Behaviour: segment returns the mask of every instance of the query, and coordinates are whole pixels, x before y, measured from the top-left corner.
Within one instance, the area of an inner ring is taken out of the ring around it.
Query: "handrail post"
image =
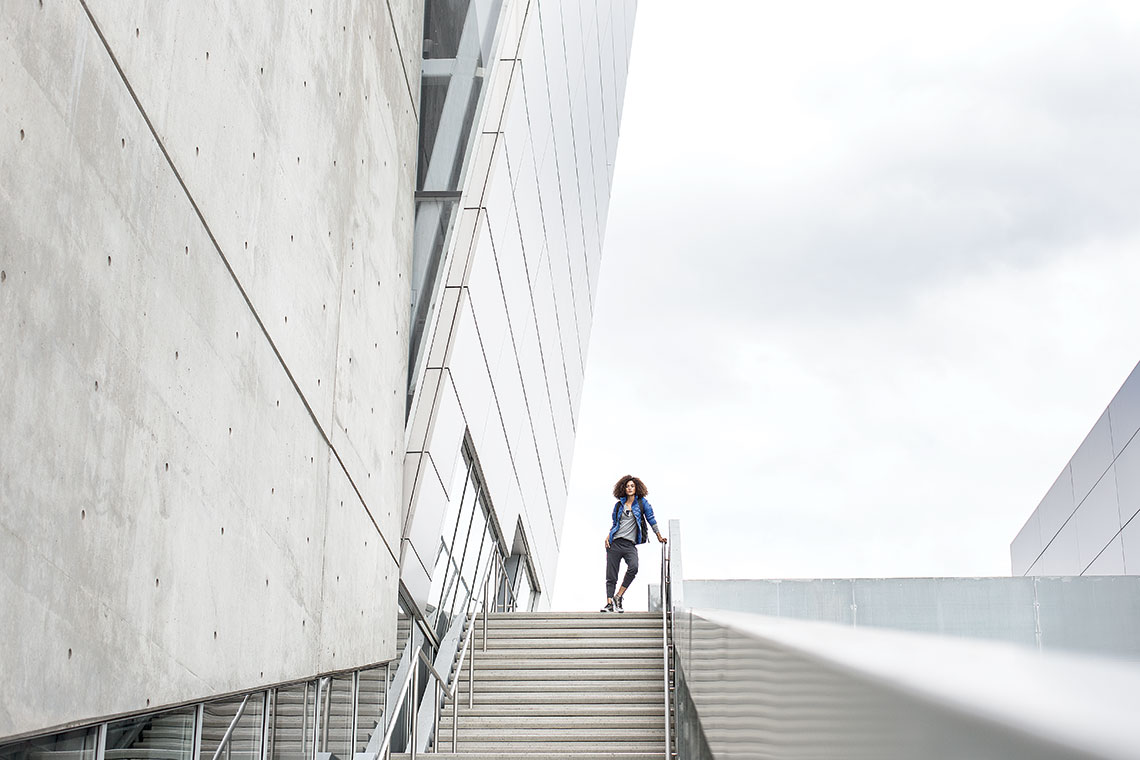
[[[669,586],[670,580],[669,565],[670,559],[668,543],[662,543],[661,576],[661,582],[660,587],[663,629],[664,698],[665,726],[665,760],[670,760],[671,756],[671,722],[670,710],[671,706],[669,682],[669,638],[668,634],[669,594]]]
[[[439,753],[439,736],[440,730],[439,725],[439,717],[442,713],[441,707],[442,703],[440,685],[438,679],[433,690],[434,696],[433,713],[436,717],[431,752],[437,754]]]
[[[411,694],[411,709],[410,746],[409,750],[411,760],[415,760],[416,756],[418,712],[418,679],[419,662],[416,658],[413,663]]]

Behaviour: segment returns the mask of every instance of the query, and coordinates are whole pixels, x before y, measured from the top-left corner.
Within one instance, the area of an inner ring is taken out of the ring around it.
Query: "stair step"
[[[655,669],[659,671],[664,667],[662,656],[658,656],[599,658],[578,658],[570,656],[560,657],[532,657],[528,658],[508,657],[477,657],[475,661],[476,677],[480,671],[489,669],[493,670],[508,669],[518,670],[571,669],[580,673],[585,670],[602,671],[625,669]],[[470,661],[465,661],[462,672],[466,673],[471,667]]]
[[[541,749],[545,751],[535,755],[535,739],[494,741],[468,740],[460,737],[458,757],[471,758],[473,753],[493,753],[497,756],[501,754],[514,753],[516,758],[548,757],[554,755],[564,760],[579,760],[580,755],[591,755],[599,753],[608,758],[620,758],[631,757],[628,753],[653,753],[655,758],[661,759],[664,752],[664,741],[663,737],[655,741],[639,741],[617,742],[608,740],[598,741],[574,741],[544,740]],[[444,737],[442,746],[447,747],[450,737]]]
[[[531,668],[502,665],[494,667],[483,667],[477,664],[475,673],[477,682],[498,679],[571,681],[583,676],[583,668]],[[612,665],[605,668],[599,667],[590,669],[590,675],[604,675],[613,688],[614,681],[629,680],[645,680],[663,683],[663,668],[659,665],[655,667],[614,667]],[[470,669],[465,666],[462,676],[465,680]]]
[[[509,648],[501,649],[490,647],[485,651],[477,650],[475,654],[476,661],[485,660],[544,658],[571,658],[584,660],[625,658],[634,659],[661,660],[663,656],[663,649],[659,643],[657,647],[628,647],[624,646],[598,647],[564,647]]]
[[[643,732],[663,731],[664,713],[663,707],[655,714],[631,714],[622,710],[619,717],[612,710],[609,714],[584,716],[467,716],[461,713],[459,719],[459,737],[475,736],[482,731],[498,734],[505,734],[513,731],[540,732],[554,732],[571,739],[578,732],[592,732],[595,738],[615,738],[626,735],[634,737],[643,736]],[[441,721],[442,731],[450,731],[452,719],[447,713]],[[614,737],[597,733],[602,731],[616,732]],[[621,726],[616,728],[601,728],[616,725]]]
[[[618,621],[627,620],[652,620],[661,621],[662,614],[658,612],[633,611],[624,613],[605,613],[589,611],[546,611],[544,612],[492,612],[488,614],[488,621],[503,620],[603,620],[614,620]]]
[[[564,692],[568,694],[594,693],[607,694],[624,694],[646,692],[660,693],[663,689],[663,674],[659,671],[655,679],[642,679],[617,682],[610,678],[582,678],[564,682],[550,681],[493,681],[476,679],[474,691],[477,700],[483,694],[537,693]],[[466,695],[469,682],[465,676],[459,683],[459,693]]]
[[[602,729],[563,730],[559,729],[529,730],[522,729],[508,730],[499,728],[491,729],[468,729],[461,726],[458,739],[459,750],[464,751],[469,747],[515,749],[512,745],[533,750],[538,743],[540,749],[578,750],[588,748],[592,749],[629,750],[664,748],[664,727],[654,731],[650,729],[610,729],[609,733],[602,733]],[[443,744],[450,742],[450,729],[443,734]]]
[[[530,625],[514,627],[500,626],[488,627],[488,641],[493,642],[500,639],[535,638],[545,641],[549,640],[595,638],[610,642],[614,639],[652,639],[659,647],[663,634],[661,627],[649,625],[633,627],[611,626],[552,626],[542,627]],[[478,644],[482,643],[482,630],[480,626],[472,636]]]
[[[540,717],[544,716],[567,717],[592,717],[613,720],[615,713],[615,705],[620,704],[621,716],[644,715],[656,716],[662,719],[664,714],[663,695],[655,695],[654,701],[630,702],[617,699],[605,702],[552,703],[534,703],[528,704],[524,701],[517,701],[507,704],[491,705],[481,699],[477,700],[474,707],[468,707],[465,699],[460,702],[460,719],[468,717]],[[450,717],[451,711],[447,710],[444,714],[445,719]]]
[[[634,693],[616,693],[611,691],[583,692],[560,691],[543,693],[539,692],[521,693],[513,692],[488,693],[476,691],[473,707],[468,707],[468,700],[465,692],[459,696],[460,708],[464,711],[477,710],[484,705],[496,711],[504,707],[548,705],[551,709],[571,711],[579,709],[593,709],[600,704],[619,704],[630,707],[646,707],[659,708],[663,703],[663,690],[659,684],[657,690]],[[445,698],[444,703],[446,709],[451,710],[451,700]]]
[[[658,631],[656,637],[622,635],[615,631],[613,636],[591,636],[589,631],[581,630],[562,635],[544,637],[503,635],[507,632],[491,632],[488,638],[488,649],[558,649],[562,648],[607,649],[622,647],[633,649],[655,649],[659,654],[662,649],[662,637]],[[480,633],[473,642],[478,652],[482,652],[482,637]]]
[[[487,627],[489,635],[497,635],[501,632],[512,631],[530,631],[534,635],[571,635],[560,632],[591,631],[602,637],[611,631],[620,631],[628,635],[651,636],[657,633],[663,634],[661,625],[652,621],[632,621],[628,623],[598,623],[593,621],[556,620],[552,621],[491,621]],[[483,626],[477,622],[474,635],[482,636]]]
[[[431,760],[568,760],[567,754],[562,752],[538,752],[530,751],[520,752],[484,751],[474,752],[466,751],[467,743],[460,742],[460,747],[463,751],[459,753],[443,752],[431,754]],[[660,748],[652,752],[629,752],[607,751],[577,752],[572,756],[572,760],[661,760],[662,751]],[[394,753],[390,756],[395,760],[410,760],[410,754],[402,753]],[[425,753],[418,753],[416,757],[423,757]],[[447,739],[442,743],[447,746]]]
[[[660,616],[639,617],[629,614],[620,615],[604,614],[557,617],[533,617],[518,615],[512,615],[499,617],[493,616],[486,620],[487,628],[594,628],[601,629],[622,628],[632,630],[662,630],[663,622]],[[484,622],[481,618],[476,618],[473,625],[481,632]]]

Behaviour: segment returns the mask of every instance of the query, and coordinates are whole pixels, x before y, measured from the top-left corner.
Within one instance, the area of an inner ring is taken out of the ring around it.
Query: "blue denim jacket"
[[[634,500],[632,508],[637,528],[637,544],[647,543],[648,537],[645,525],[646,521],[656,529],[657,525],[652,508],[647,499],[642,497]],[[608,539],[612,542],[620,524],[620,518],[624,502],[624,498],[615,502],[612,518],[613,523],[608,535]]]

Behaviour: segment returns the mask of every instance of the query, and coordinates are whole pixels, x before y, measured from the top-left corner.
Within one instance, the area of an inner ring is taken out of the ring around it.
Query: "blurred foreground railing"
[[[678,755],[686,760],[740,758],[922,758],[926,760],[980,758],[1052,760],[1062,758],[1140,758],[1140,666],[1100,659],[1041,653],[1015,645],[884,630],[858,630],[834,624],[784,620],[741,613],[683,610],[674,611],[674,642],[677,657]]]

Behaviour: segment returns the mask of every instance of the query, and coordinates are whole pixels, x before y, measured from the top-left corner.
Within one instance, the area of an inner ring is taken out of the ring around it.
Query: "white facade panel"
[[[471,265],[467,301],[478,328],[478,337],[481,342],[487,365],[493,369],[497,368],[505,351],[511,351],[507,316],[502,287],[489,230],[485,227],[479,238]]]
[[[1140,575],[1140,519],[1134,518],[1124,526],[1121,532],[1122,549],[1124,556],[1124,573],[1132,575]]]
[[[1100,554],[1102,549],[1119,533],[1120,523],[1117,508],[1115,480],[1111,468],[1097,484],[1077,509],[1072,519],[1076,522],[1080,561],[1082,571]]]
[[[456,333],[456,343],[450,359],[449,369],[464,415],[471,439],[477,449],[481,449],[481,442],[494,413],[493,425],[499,425],[498,413],[481,338],[484,324],[474,316],[473,293],[464,303]],[[505,316],[501,321],[502,329],[499,333],[498,344],[501,348],[505,327]]]
[[[520,165],[514,193],[516,210],[524,252],[528,283],[528,289],[533,289],[540,261],[546,249],[545,233],[540,202],[539,190],[531,147],[529,143],[523,149],[518,161]]]
[[[1114,473],[1116,481],[1118,502],[1117,503],[1121,524],[1127,524],[1140,510],[1140,445],[1134,440],[1121,451],[1114,464]]]
[[[1072,471],[1074,497],[1077,504],[1081,503],[1113,461],[1113,450],[1107,410],[1097,421],[1073,456],[1070,464]]]
[[[1132,440],[1136,432],[1140,427],[1140,365],[1132,372],[1110,404],[1108,410],[1110,421],[1114,454],[1119,454]]]
[[[1069,520],[1053,538],[1042,555],[1041,574],[1050,576],[1063,575],[1079,575],[1084,568],[1081,562],[1076,520]]]
[[[443,520],[449,501],[445,481],[441,480],[429,454],[425,453],[417,458],[420,463],[420,468],[415,489],[417,508],[405,530],[405,550],[409,549],[414,552],[416,558],[402,557],[401,564],[405,567],[411,562],[418,561],[423,568],[414,568],[416,577],[420,575],[427,576],[434,561],[436,548],[442,528]],[[451,481],[446,481],[447,485],[451,486]],[[410,582],[405,577],[405,583]]]
[[[1093,427],[1011,546],[1011,566],[1014,574],[1140,574],[1140,541],[1133,540],[1135,516],[1140,509],[1140,446],[1135,443],[1135,431],[1140,422],[1140,369],[1138,365]],[[1033,523],[1044,551],[1037,557],[1033,557]]]
[[[1124,556],[1121,536],[1118,535],[1104,547],[1100,553],[1088,566],[1081,575],[1121,575],[1125,574]]]
[[[1025,575],[1030,567],[1041,553],[1041,541],[1039,519],[1038,513],[1035,511],[1011,544],[1012,575]]]
[[[439,399],[434,417],[432,433],[429,440],[428,450],[441,483],[450,484],[460,458],[460,452],[464,437],[464,433],[470,423],[465,419],[449,369],[443,375]]]
[[[551,121],[549,99],[540,20],[536,17],[529,22],[527,39],[522,50],[520,67],[532,148],[535,155],[541,157],[545,152],[552,137],[553,127]],[[537,13],[537,7],[532,12]]]

